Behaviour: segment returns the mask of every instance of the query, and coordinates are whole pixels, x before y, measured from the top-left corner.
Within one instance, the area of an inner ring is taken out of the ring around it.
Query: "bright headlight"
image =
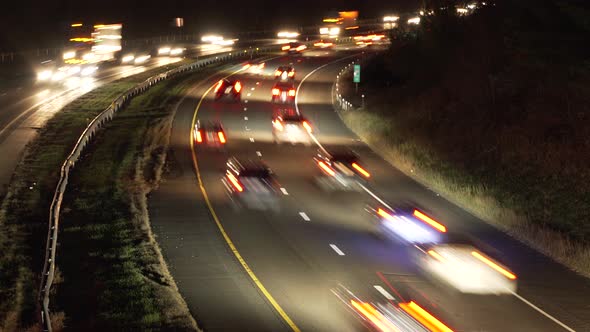
[[[131,54],[129,55],[127,55],[122,58],[122,63],[128,63],[134,60],[135,58],[135,56]]]
[[[52,77],[53,73],[51,70],[44,70],[37,73],[37,79],[40,81],[44,81],[48,80]]]

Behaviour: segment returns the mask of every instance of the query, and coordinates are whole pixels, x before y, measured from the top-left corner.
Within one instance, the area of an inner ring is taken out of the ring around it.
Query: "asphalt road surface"
[[[151,223],[174,277],[195,318],[206,331],[244,330],[259,331],[301,330],[308,331],[350,331],[367,330],[367,325],[347,308],[331,291],[342,285],[366,301],[378,302],[414,300],[456,331],[590,331],[590,282],[479,220],[403,174],[379,157],[346,128],[332,107],[331,90],[336,73],[360,51],[342,49],[310,51],[303,57],[282,56],[267,61],[264,75],[253,75],[240,70],[241,64],[229,68],[195,86],[179,105],[173,127],[167,173],[159,189],[152,193],[149,203]],[[409,246],[379,235],[364,208],[375,199],[367,192],[327,193],[316,186],[313,180],[319,171],[311,159],[319,147],[272,143],[271,116],[280,106],[270,103],[274,68],[292,62],[297,70],[297,84],[305,77],[298,92],[298,108],[311,122],[316,140],[325,147],[346,146],[357,152],[372,176],[368,189],[372,194],[389,203],[411,201],[455,231],[469,233],[496,250],[496,255],[518,275],[518,292],[513,295],[466,295],[453,292],[424,277],[413,264]],[[262,160],[272,168],[284,190],[280,200],[280,212],[237,209],[226,193],[220,180],[224,174],[226,159],[231,156]],[[225,150],[216,150],[190,145],[194,113],[200,121],[214,120],[223,122],[228,138]],[[240,79],[244,87],[241,102],[214,101],[210,88],[218,79],[231,74]]]
[[[95,78],[80,85],[72,85],[68,86],[64,84],[44,85],[21,82],[20,86],[16,86],[0,90],[0,153],[2,157],[0,165],[0,198],[4,195],[7,186],[26,145],[43,125],[49,119],[66,105],[88,92],[102,85],[161,66],[179,61],[181,58],[157,58],[141,66],[135,66],[125,65],[102,69]]]

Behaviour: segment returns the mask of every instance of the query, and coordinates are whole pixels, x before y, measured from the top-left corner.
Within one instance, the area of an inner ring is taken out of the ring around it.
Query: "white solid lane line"
[[[262,153],[260,151],[256,151],[257,156],[262,157]]]
[[[305,212],[299,212],[299,214],[305,221],[309,221],[311,220],[307,215]]]
[[[341,251],[336,245],[332,244],[330,244],[330,246],[338,255],[343,256],[345,255],[344,252]]]
[[[393,296],[389,293],[382,287],[378,285],[374,285],[374,288],[382,294],[386,299],[391,300],[395,300]]]
[[[284,188],[280,188],[281,192],[285,195],[289,195],[286,189]]]
[[[299,83],[297,87],[294,102],[296,113],[300,115],[300,111],[298,105],[299,92],[304,82],[312,75],[318,71],[330,65],[341,61],[349,58],[358,56],[358,54],[355,54],[348,56],[329,62],[318,67],[313,70],[303,77]],[[310,133],[310,136],[316,145],[322,150],[327,153],[325,149],[317,139],[314,134]]]
[[[393,208],[392,208],[375,194],[363,185],[361,183],[357,182],[360,186],[364,190],[371,196],[374,198],[380,203],[386,207],[391,210],[393,210]]]
[[[515,292],[511,293],[520,300],[546,317],[551,320],[555,323],[560,326],[564,329],[570,332],[575,332],[575,330],[571,328],[552,316],[533,304],[529,301],[519,295]]]

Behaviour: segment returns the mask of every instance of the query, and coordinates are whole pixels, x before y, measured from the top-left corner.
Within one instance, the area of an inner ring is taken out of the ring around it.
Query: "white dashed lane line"
[[[244,106],[243,111],[247,111],[247,107],[245,107]]]
[[[247,121],[248,121],[248,117],[244,117],[244,120]]]
[[[330,246],[338,255],[343,256],[345,255],[344,252],[341,251],[336,245],[332,244],[330,244]]]
[[[307,215],[305,212],[299,212],[299,214],[302,218],[302,219],[306,221],[310,221],[311,220]]]
[[[249,139],[251,142],[255,142],[254,138],[250,137]]]
[[[391,300],[395,300],[393,296],[385,290],[382,286],[376,285],[374,285],[374,288],[382,294],[386,299]]]
[[[285,195],[289,195],[286,189],[284,188],[280,188],[281,192]]]
[[[262,155],[263,154],[259,151],[256,151],[257,156],[261,157]]]

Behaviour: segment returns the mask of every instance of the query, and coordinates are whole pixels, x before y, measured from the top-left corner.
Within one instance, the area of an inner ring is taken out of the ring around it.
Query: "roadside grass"
[[[88,93],[67,105],[44,125],[36,137],[27,146],[20,162],[15,171],[0,210],[0,287],[0,330],[7,331],[37,329],[39,320],[37,297],[40,271],[43,265],[49,207],[58,178],[61,165],[77,139],[86,126],[87,122],[103,110],[121,93],[165,68],[158,68],[102,86]]]
[[[55,309],[65,313],[65,327],[72,330],[158,330],[195,331],[197,327],[177,289],[167,269],[150,228],[147,207],[146,196],[157,182],[163,166],[169,131],[172,123],[173,106],[181,97],[186,89],[210,71],[205,71],[196,75],[182,77],[159,84],[134,100],[99,132],[95,140],[75,169],[70,180],[70,186],[64,200],[60,241],[60,253],[58,265],[64,280],[56,290]]]
[[[480,182],[481,178],[465,172],[449,161],[441,157],[434,151],[421,142],[414,139],[398,130],[399,125],[392,118],[385,118],[380,114],[367,108],[348,112],[341,112],[341,116],[347,126],[374,150],[379,152],[387,161],[406,174],[427,186],[459,206],[557,261],[590,278],[590,246],[586,243],[575,239],[547,225],[533,222],[521,211],[530,208],[539,208],[534,206],[524,206],[517,203],[499,200],[497,195],[511,196],[515,193],[501,191],[502,187],[493,187]]]
[[[392,44],[391,49],[365,63],[359,90],[367,95],[365,109],[342,115],[348,125],[372,146],[381,151],[391,163],[461,206],[549,256],[590,278],[590,140],[590,69],[586,44],[589,26],[581,13],[588,12],[589,6],[576,1],[550,0],[542,3],[526,0],[519,2],[502,2],[479,9],[473,15],[458,17],[453,13],[441,12],[427,19],[416,29],[415,38],[402,38]],[[349,84],[340,88],[347,99],[353,87]],[[343,77],[342,82],[349,82],[351,77]]]

